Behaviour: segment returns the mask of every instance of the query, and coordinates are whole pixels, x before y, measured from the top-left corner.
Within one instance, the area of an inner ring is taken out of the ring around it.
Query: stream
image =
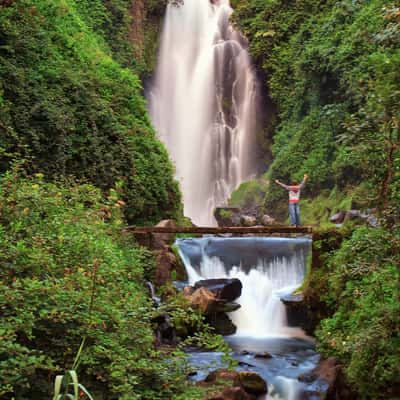
[[[200,279],[224,278],[238,278],[243,283],[242,294],[236,301],[241,305],[240,309],[228,314],[237,329],[236,334],[224,337],[233,350],[232,356],[239,362],[238,370],[254,371],[260,374],[268,383],[268,394],[259,399],[294,400],[301,398],[301,394],[307,392],[310,399],[309,393],[327,390],[321,382],[308,383],[298,381],[299,376],[312,370],[319,362],[319,354],[315,351],[313,338],[307,336],[301,328],[292,326],[288,323],[285,307],[280,298],[291,293],[302,283],[305,276],[307,260],[311,249],[311,240],[307,238],[273,238],[251,237],[236,238],[204,237],[201,238],[178,239],[176,243],[185,266],[191,286]],[[189,353],[189,361],[197,371],[192,380],[203,380],[211,370],[223,367],[222,354],[218,353],[193,351]],[[267,357],[259,356],[269,353]]]

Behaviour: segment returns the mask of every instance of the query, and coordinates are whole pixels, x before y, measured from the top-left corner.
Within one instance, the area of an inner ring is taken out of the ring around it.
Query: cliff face
[[[146,11],[147,11],[144,4],[144,0],[134,0],[131,5],[130,12],[131,19],[130,24],[129,40],[132,46],[133,50],[133,54],[135,58],[141,60],[144,56],[145,32],[144,34],[145,27]]]

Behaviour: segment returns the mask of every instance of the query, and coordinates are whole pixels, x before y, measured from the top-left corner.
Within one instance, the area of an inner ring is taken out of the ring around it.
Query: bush
[[[55,375],[71,368],[81,342],[85,338],[78,371],[80,380],[93,395],[109,399],[167,399],[183,388],[184,376],[176,364],[158,355],[153,349],[153,334],[150,321],[151,309],[143,278],[144,270],[150,269],[154,259],[127,238],[122,236],[121,203],[116,192],[112,191],[108,199],[103,199],[98,189],[89,184],[59,183],[45,183],[41,173],[32,179],[22,178],[9,172],[0,181],[0,308],[3,322],[0,328],[0,399],[15,398],[19,400],[50,398]]]
[[[382,229],[359,228],[353,234],[328,261],[328,284],[325,299],[333,315],[323,321],[317,335],[320,342],[319,349],[325,356],[337,356],[345,365],[347,378],[364,398],[381,399],[393,399],[399,396],[400,379],[398,361],[400,357],[400,337],[399,333],[400,319],[399,287],[400,277],[399,269],[400,259],[398,251],[400,243],[400,231],[390,232]]]

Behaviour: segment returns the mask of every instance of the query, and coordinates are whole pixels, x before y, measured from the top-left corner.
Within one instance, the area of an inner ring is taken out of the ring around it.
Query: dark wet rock
[[[171,345],[177,345],[177,334],[175,329],[171,324],[169,315],[166,313],[160,313],[153,317],[151,321],[157,326],[155,330],[156,340],[156,345],[160,345],[164,344]]]
[[[286,294],[281,296],[280,299],[285,305],[288,305],[292,303],[301,303],[304,299],[304,297],[302,293],[289,293],[291,294]]]
[[[299,393],[298,398],[298,400],[324,400],[325,398],[325,394],[322,393],[317,391],[309,390],[303,390]]]
[[[258,353],[253,356],[256,358],[261,358],[268,359],[273,357],[270,353],[266,352],[262,352],[264,353]]]
[[[258,374],[254,372],[244,371],[239,373],[239,381],[244,390],[250,394],[259,395],[267,393],[267,384],[265,380]]]
[[[308,305],[304,298],[303,293],[291,294],[287,294],[280,297],[286,308],[288,322],[289,326],[298,326],[305,330],[307,334],[312,334],[313,327],[310,324],[310,314],[308,309]]]
[[[244,350],[240,352],[240,355],[247,355],[251,354],[249,351],[245,350]]]
[[[216,298],[227,301],[228,302],[233,301],[239,297],[240,297],[242,289],[242,284],[239,279],[235,278],[232,279],[223,278],[219,279],[211,279],[201,280],[195,283],[194,287],[197,289],[201,287],[204,287],[215,294]]]
[[[233,312],[237,310],[241,307],[241,305],[235,302],[224,302],[217,305],[216,310],[218,312],[223,312],[227,313],[229,312]]]
[[[228,316],[224,313],[214,313],[216,314],[206,316],[206,320],[213,328],[214,326],[215,331],[221,335],[225,336],[235,334],[237,329]]]
[[[242,215],[240,218],[240,222],[242,226],[248,227],[257,225],[257,220],[255,217],[247,215]]]

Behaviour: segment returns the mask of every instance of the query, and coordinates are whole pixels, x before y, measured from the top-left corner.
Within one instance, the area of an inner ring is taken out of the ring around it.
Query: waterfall
[[[207,237],[200,239],[179,239],[177,243],[189,277],[189,283],[193,284],[200,279],[223,278],[237,278],[243,283],[242,296],[236,301],[242,305],[240,309],[230,314],[231,321],[237,326],[237,336],[265,337],[272,336],[294,337],[305,335],[300,329],[288,326],[285,308],[279,298],[284,294],[292,293],[303,282],[306,268],[306,260],[310,246],[310,240],[303,238],[299,239],[279,238],[226,238]]]
[[[211,225],[216,223],[212,214],[215,207],[224,205],[234,189],[255,172],[255,135],[258,129],[259,99],[257,84],[249,59],[246,40],[230,25],[229,20],[232,10],[228,0],[185,0],[181,6],[168,4],[162,35],[158,64],[154,81],[148,95],[151,118],[161,139],[165,144],[175,164],[177,177],[182,187],[185,214],[199,225]]]

